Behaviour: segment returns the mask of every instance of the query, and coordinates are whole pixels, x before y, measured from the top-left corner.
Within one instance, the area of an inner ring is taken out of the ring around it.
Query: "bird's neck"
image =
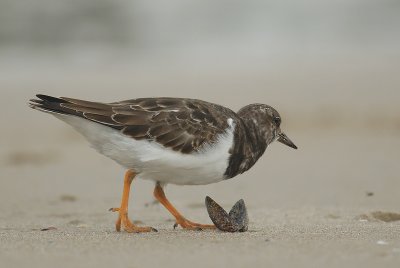
[[[267,141],[260,131],[260,126],[256,122],[251,119],[241,119],[235,129],[234,134],[234,143],[233,147],[231,151],[231,156],[229,160],[229,165],[224,175],[228,178],[232,178],[239,174],[241,174],[250,169],[264,153],[268,145]]]

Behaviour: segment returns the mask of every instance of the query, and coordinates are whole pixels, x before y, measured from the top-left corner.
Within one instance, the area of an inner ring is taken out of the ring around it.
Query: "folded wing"
[[[30,101],[30,106],[35,109],[41,110],[46,112],[62,114],[81,117],[94,122],[116,129],[126,135],[138,140],[145,140],[156,142],[165,147],[187,154],[196,152],[202,149],[206,145],[211,145],[216,142],[221,134],[224,134],[229,126],[228,119],[235,117],[235,113],[228,109],[218,105],[198,100],[188,99],[164,98],[146,98],[129,100],[111,103],[103,103],[87,101],[63,97],[57,98],[44,95],[37,95],[38,99],[34,99]]]

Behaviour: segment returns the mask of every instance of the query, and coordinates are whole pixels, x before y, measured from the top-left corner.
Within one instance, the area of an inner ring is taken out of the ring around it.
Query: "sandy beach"
[[[93,70],[63,67],[13,70],[3,65],[1,83],[0,196],[0,258],[2,267],[186,267],[398,267],[400,260],[400,222],[396,213],[400,213],[399,176],[400,143],[399,90],[398,61],[386,59],[382,65],[378,59],[374,65],[368,65],[362,60],[354,58],[350,67],[348,62],[313,63],[301,69],[278,66],[248,70],[231,70],[214,74],[213,70],[185,73],[185,66],[177,65],[167,71],[161,67],[157,70],[136,66],[111,70],[104,67]],[[282,113],[284,130],[299,147],[298,152],[276,143],[270,146],[262,159],[248,172],[234,179],[207,186],[186,187],[168,186],[167,193],[171,201],[190,219],[210,224],[204,203],[205,196],[209,194],[227,210],[242,197],[247,205],[250,219],[249,232],[232,234],[215,231],[185,231],[179,228],[174,231],[172,217],[159,204],[153,204],[152,183],[139,180],[133,183],[129,215],[138,223],[158,228],[158,233],[140,234],[117,233],[114,229],[115,214],[108,212],[109,208],[119,205],[124,169],[88,147],[85,141],[68,126],[50,116],[29,109],[26,103],[36,92],[102,101],[109,101],[147,96],[174,96],[200,98],[225,105],[235,110],[250,102],[270,103]]]

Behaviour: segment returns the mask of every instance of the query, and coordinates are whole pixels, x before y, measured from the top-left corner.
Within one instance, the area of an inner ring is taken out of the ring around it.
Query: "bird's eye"
[[[275,117],[274,119],[274,123],[279,127],[281,123],[281,118],[279,117]]]

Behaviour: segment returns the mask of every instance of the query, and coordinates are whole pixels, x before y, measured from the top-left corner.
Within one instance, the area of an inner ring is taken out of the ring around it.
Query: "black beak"
[[[292,148],[297,149],[299,148],[286,136],[287,135],[283,133],[283,132],[278,135],[279,136],[277,140],[278,141]]]

